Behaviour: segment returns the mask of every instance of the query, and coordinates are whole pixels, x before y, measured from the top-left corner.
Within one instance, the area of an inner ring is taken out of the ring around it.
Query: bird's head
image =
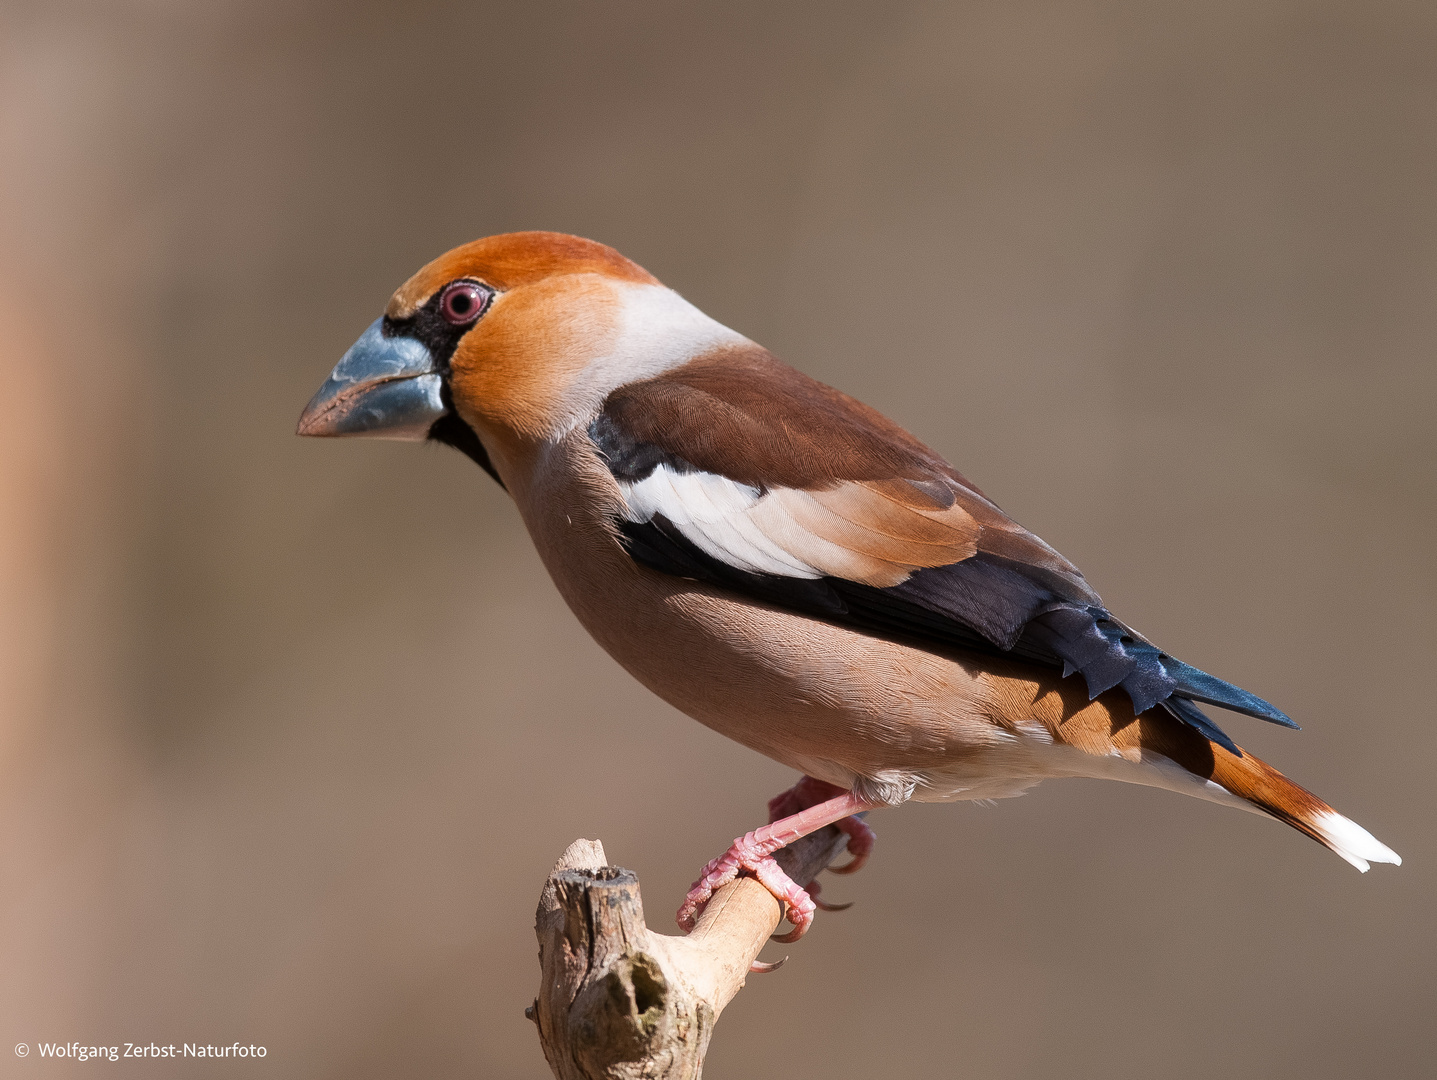
[[[347,352],[301,415],[297,433],[314,436],[357,436],[418,441],[433,439],[462,449],[498,478],[530,448],[558,437],[589,417],[616,386],[655,374],[723,345],[745,340],[697,310],[639,266],[604,244],[559,233],[523,232],[488,237],[454,249],[422,268],[393,294],[384,312]]]

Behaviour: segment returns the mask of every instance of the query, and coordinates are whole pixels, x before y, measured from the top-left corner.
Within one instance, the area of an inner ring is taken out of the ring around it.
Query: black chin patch
[[[428,434],[429,439],[458,449],[484,469],[501,487],[505,487],[475,431],[452,410],[452,405],[448,400],[448,388],[446,383],[443,395],[450,410],[432,424]]]

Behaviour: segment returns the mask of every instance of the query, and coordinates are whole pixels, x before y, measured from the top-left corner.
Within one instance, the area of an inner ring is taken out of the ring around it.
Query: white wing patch
[[[628,508],[627,519],[642,524],[661,514],[687,539],[710,556],[742,571],[788,577],[814,579],[823,576],[823,571],[796,557],[767,534],[754,519],[751,511],[769,499],[756,488],[707,472],[677,472],[661,464],[648,476],[633,485],[620,483]]]
[[[834,576],[879,587],[895,586],[920,567],[945,565],[973,555],[978,527],[960,506],[927,510],[903,504],[860,482],[841,482],[828,489],[813,491],[786,488],[761,489],[706,471],[680,471],[662,463],[640,482],[620,484],[630,522],[647,523],[659,514],[685,538],[709,556],[744,572],[804,579]]]

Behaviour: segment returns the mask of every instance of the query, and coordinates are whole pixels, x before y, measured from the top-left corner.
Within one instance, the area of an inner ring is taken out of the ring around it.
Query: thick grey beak
[[[382,319],[377,319],[345,354],[300,416],[296,433],[306,436],[353,436],[423,442],[433,423],[446,413],[441,397],[442,381],[428,349],[415,338],[382,336]]]

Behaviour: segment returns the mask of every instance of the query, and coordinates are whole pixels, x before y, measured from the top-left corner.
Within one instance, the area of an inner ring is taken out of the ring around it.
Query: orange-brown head
[[[384,313],[348,352],[301,416],[298,431],[302,435],[434,439],[457,446],[495,474],[492,458],[513,458],[520,448],[559,436],[593,413],[613,388],[660,372],[719,345],[744,339],[701,313],[637,265],[604,244],[555,232],[520,232],[489,237],[458,247],[425,266],[394,293]]]

